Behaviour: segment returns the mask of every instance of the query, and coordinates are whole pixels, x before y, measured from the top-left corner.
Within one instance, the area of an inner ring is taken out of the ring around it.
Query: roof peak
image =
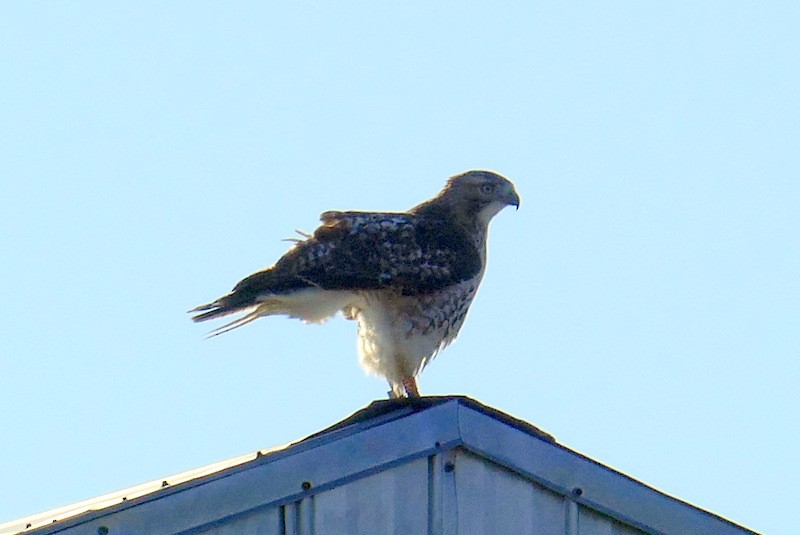
[[[423,411],[436,406],[448,403],[456,403],[478,411],[535,437],[553,443],[557,442],[552,435],[529,423],[504,412],[496,408],[464,395],[446,395],[444,396],[429,396],[381,399],[372,402],[364,408],[358,410],[346,418],[324,429],[305,438],[301,442],[314,438],[322,437],[327,434],[350,426],[375,420],[376,425],[392,419],[406,416],[410,414]]]

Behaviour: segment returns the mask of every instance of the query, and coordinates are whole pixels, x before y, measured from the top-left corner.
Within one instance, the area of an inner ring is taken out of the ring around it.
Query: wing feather
[[[466,232],[444,219],[405,213],[344,212],[326,212],[320,217],[323,223],[311,236],[295,245],[274,266],[255,273],[240,281],[229,294],[211,303],[196,308],[191,312],[202,312],[192,319],[202,321],[252,309],[269,297],[312,287],[328,290],[360,290],[393,289],[405,295],[417,295],[429,293],[474,277],[482,268],[481,256]],[[220,328],[220,333],[253,320],[259,315],[255,312]]]
[[[301,244],[278,262],[276,272],[284,268],[293,269],[299,267],[299,274],[304,279],[324,289],[364,289],[395,288],[406,294],[418,294],[431,292],[473,277],[482,268],[480,255],[468,234],[445,219],[428,218],[403,213],[328,212],[323,215],[324,225],[317,230],[312,238]],[[295,254],[303,259],[298,266]]]
[[[323,225],[318,228],[311,237],[299,243],[283,256],[272,268],[252,275],[239,283],[233,292],[279,293],[312,286],[327,290],[396,288],[405,294],[427,293],[460,282],[477,274],[481,268],[481,258],[473,242],[466,233],[445,220],[422,217],[403,213],[341,212],[327,212],[322,215]]]

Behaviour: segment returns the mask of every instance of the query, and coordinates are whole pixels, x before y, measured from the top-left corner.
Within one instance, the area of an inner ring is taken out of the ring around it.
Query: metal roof
[[[538,428],[469,398],[450,396],[376,401],[346,419],[297,443],[270,450],[263,450],[1,525],[0,534],[23,533],[49,534],[214,533],[406,533],[610,533],[619,534],[662,533],[738,535],[755,533],[723,518],[665,494],[563,446]]]

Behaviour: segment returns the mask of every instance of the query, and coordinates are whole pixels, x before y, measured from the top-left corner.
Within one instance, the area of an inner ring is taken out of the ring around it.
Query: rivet
[[[451,472],[453,472],[455,468],[455,463],[453,462],[446,462],[444,465],[444,471],[448,473]]]
[[[583,489],[580,488],[580,487],[576,487],[572,489],[572,494],[576,496],[581,496],[583,493]]]
[[[304,491],[307,491],[311,489],[312,487],[312,483],[309,481],[303,481],[301,486]]]
[[[97,530],[98,535],[106,535],[109,533],[109,529],[105,526],[99,526]]]

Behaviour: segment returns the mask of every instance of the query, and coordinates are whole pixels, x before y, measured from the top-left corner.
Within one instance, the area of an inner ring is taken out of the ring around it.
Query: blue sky
[[[0,197],[1,277],[5,304],[0,313],[0,523],[308,435],[385,395],[386,385],[358,368],[354,324],[338,318],[320,327],[273,317],[224,336],[204,341],[205,325],[192,325],[184,311],[225,293],[242,277],[273,262],[285,251],[295,228],[313,230],[319,213],[329,209],[403,210],[437,193],[447,176],[472,168],[492,168],[514,180],[523,200],[519,211],[505,210],[492,223],[489,272],[459,338],[420,377],[423,394],[465,394],[542,427],[563,443],[673,495],[768,534],[789,534],[796,525],[792,483],[800,477],[796,451],[800,344],[800,76],[798,67],[800,8],[793,2],[618,3],[594,3],[354,3],[190,3],[26,2],[3,5],[0,21]]]

